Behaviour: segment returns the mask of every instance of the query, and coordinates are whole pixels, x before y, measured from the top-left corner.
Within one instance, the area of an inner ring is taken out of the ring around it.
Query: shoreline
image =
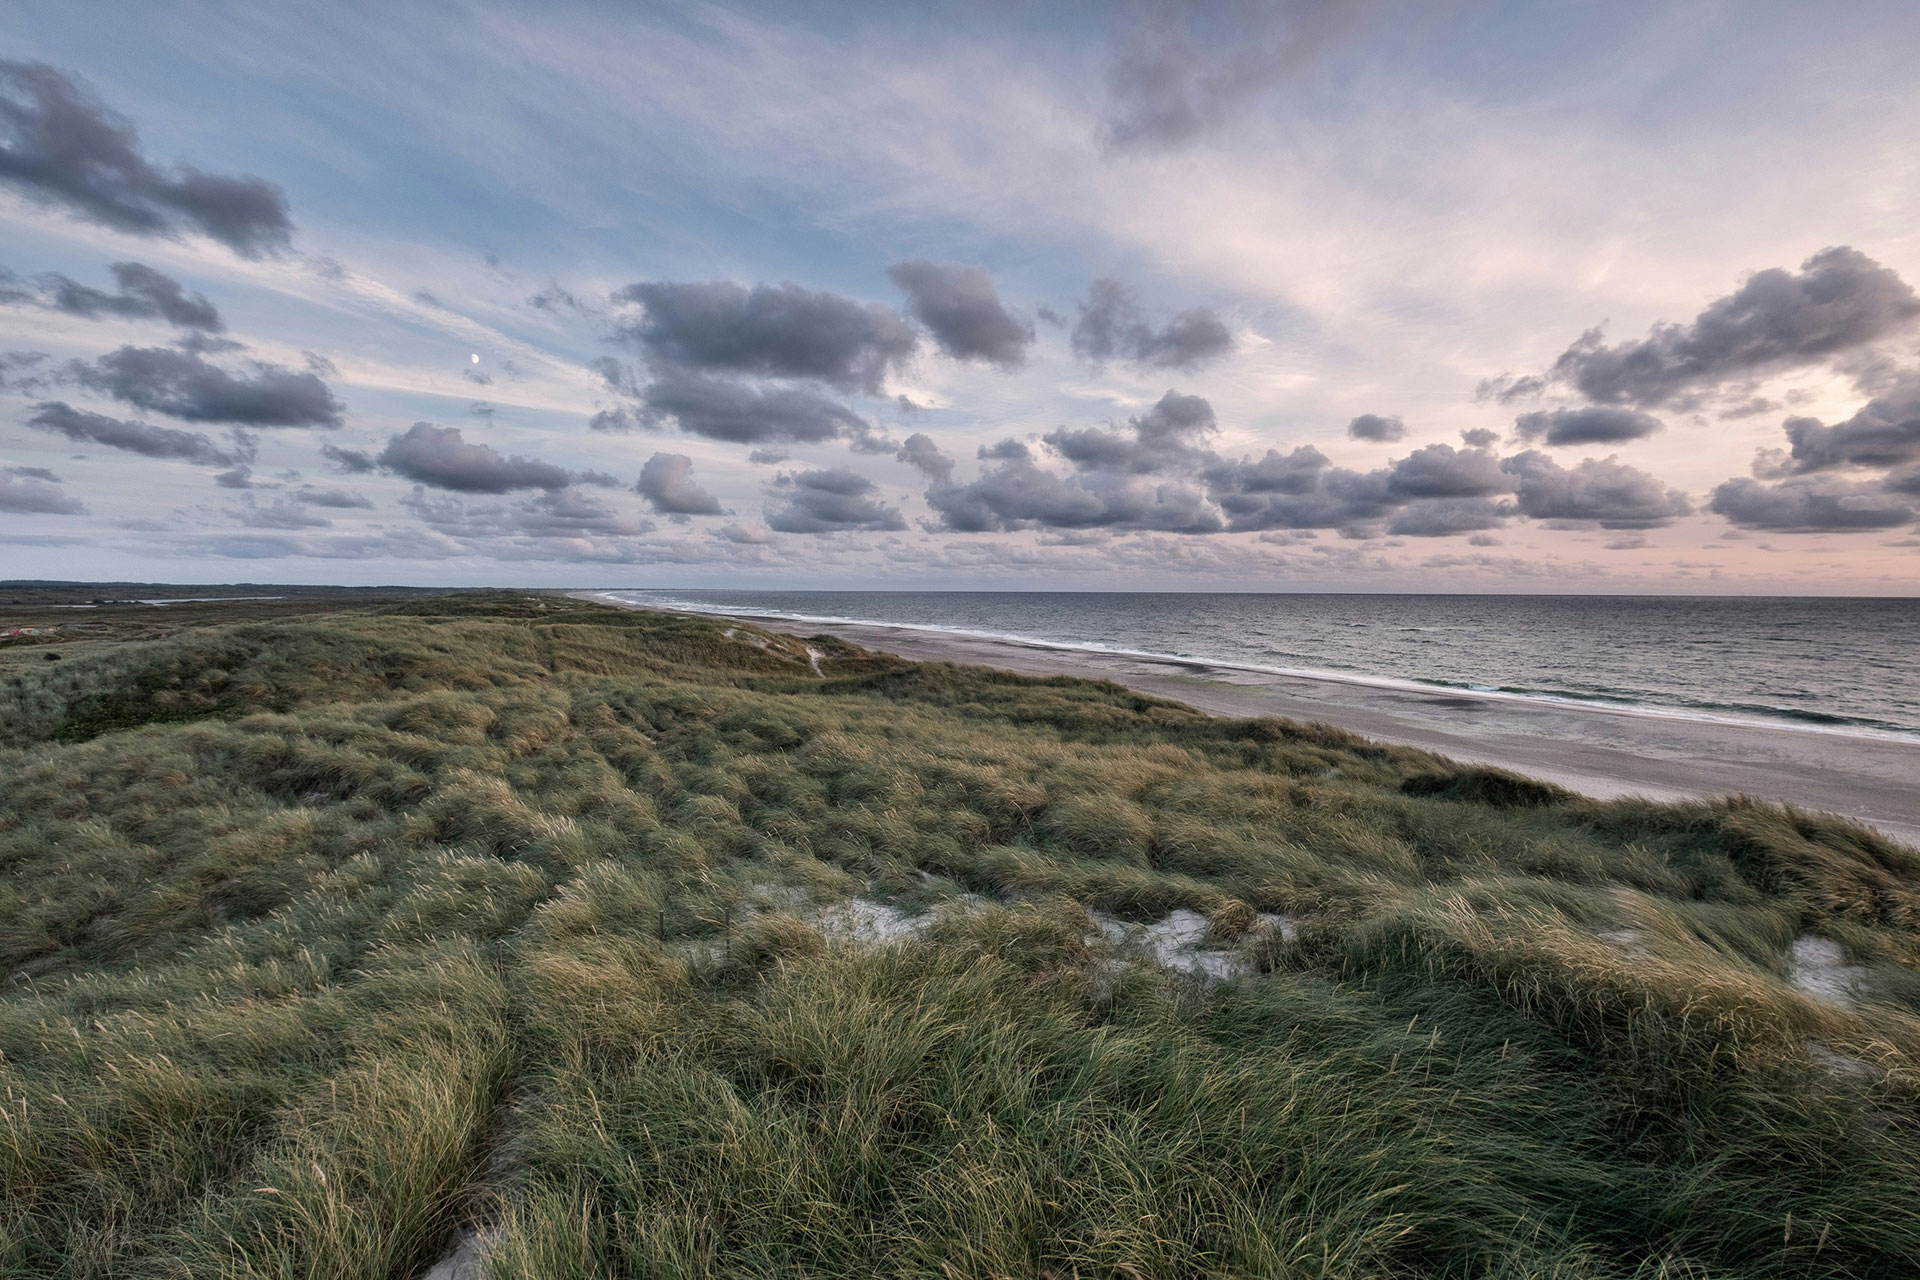
[[[1737,794],[1853,817],[1907,844],[1920,846],[1920,740],[1742,719],[1716,719],[1417,684],[1271,672],[1200,660],[1124,653],[886,624],[802,622],[774,615],[708,612],[792,635],[827,634],[914,660],[987,666],[1029,675],[1064,675],[1107,680],[1218,715],[1320,722],[1379,740],[1433,751],[1462,762],[1502,767],[1601,799],[1632,795],[1665,801]],[[580,598],[636,609],[649,608],[594,592],[573,592]]]

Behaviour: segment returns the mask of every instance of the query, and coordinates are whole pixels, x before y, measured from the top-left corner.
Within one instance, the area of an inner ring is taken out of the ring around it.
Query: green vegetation
[[[1920,855],[1843,821],[1750,803],[1606,803],[1309,725],[1217,719],[1104,684],[899,662],[831,641],[543,597],[474,594],[194,627],[0,663],[0,1272],[20,1277],[413,1277],[477,1229],[498,1277],[701,1276],[1912,1277],[1920,1255]],[[1192,911],[1242,975],[1206,982],[1109,935]],[[850,901],[903,936],[852,939],[831,912]]]

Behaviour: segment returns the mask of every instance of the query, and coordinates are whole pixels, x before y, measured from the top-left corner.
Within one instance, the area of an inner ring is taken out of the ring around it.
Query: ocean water
[[[803,592],[637,590],[604,593],[633,603],[698,612],[818,622],[869,622],[1102,650],[1169,656],[1262,670],[1430,685],[1719,718],[1758,719],[1840,731],[1920,735],[1920,599],[1039,592]]]

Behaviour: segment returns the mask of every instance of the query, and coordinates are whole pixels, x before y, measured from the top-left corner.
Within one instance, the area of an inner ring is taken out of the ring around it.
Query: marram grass
[[[1216,719],[1103,684],[912,664],[728,624],[516,596],[465,596],[361,612],[198,629],[0,669],[0,1275],[24,1277],[414,1277],[473,1234],[496,1277],[1605,1277],[1914,1277],[1920,1263],[1920,855],[1847,822],[1753,803],[1606,803],[1309,725]],[[1196,911],[1255,971],[1209,984],[1110,943],[1097,921],[1149,923]],[[924,925],[892,940],[836,936],[822,912],[855,896]],[[1844,960],[1824,998],[1794,985],[1810,937]]]

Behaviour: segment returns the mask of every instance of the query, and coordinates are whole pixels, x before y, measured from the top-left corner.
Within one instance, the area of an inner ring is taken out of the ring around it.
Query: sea
[[[1920,736],[1920,598],[1834,598],[919,591],[765,591],[648,589],[603,592],[628,603],[692,612],[808,623],[870,623],[1098,651],[1178,658],[1274,673],[1468,690],[1561,702],[1601,704],[1690,717],[1759,721],[1867,735]]]

